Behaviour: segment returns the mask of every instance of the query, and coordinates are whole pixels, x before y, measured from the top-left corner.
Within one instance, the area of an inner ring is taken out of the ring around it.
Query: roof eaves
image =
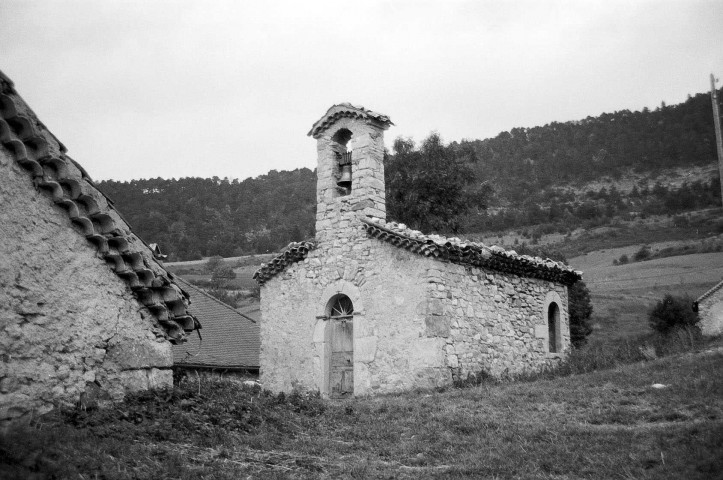
[[[305,259],[309,252],[315,248],[315,243],[307,241],[293,242],[288,245],[285,250],[273,259],[268,264],[264,263],[254,274],[253,277],[259,285],[263,285],[267,281],[285,270],[289,265]]]
[[[699,297],[696,301],[697,303],[702,301],[704,300],[723,287],[723,280],[720,281],[720,282],[715,285]]]
[[[426,235],[414,230],[408,229],[405,225],[392,222],[384,222],[374,218],[368,217],[361,219],[369,236],[420,255],[454,263],[487,268],[524,277],[538,278],[570,285],[581,279],[582,274],[561,263],[548,259],[523,255],[494,246],[490,247],[480,243],[466,243],[457,238],[448,238],[436,235]]]
[[[198,320],[187,312],[188,299],[180,287],[172,281],[173,276],[154,259],[152,253],[141,239],[135,235],[113,206],[96,187],[85,170],[65,153],[65,148],[40,121],[15,90],[12,81],[0,71],[0,144],[7,148],[17,163],[32,175],[34,187],[50,197],[54,203],[66,211],[71,221],[95,248],[109,266],[130,288],[137,300],[149,310],[162,326],[170,341],[176,343],[184,341],[186,332],[199,328]]]
[[[317,138],[336,121],[340,118],[347,117],[354,117],[364,119],[375,123],[384,128],[394,125],[388,116],[347,102],[331,106],[324,115],[312,125],[311,129],[307,135]]]

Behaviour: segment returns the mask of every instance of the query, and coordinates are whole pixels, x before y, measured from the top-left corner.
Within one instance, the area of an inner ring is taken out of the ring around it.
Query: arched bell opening
[[[332,142],[331,146],[334,156],[332,170],[332,181],[334,182],[333,189],[336,197],[349,195],[352,190],[352,157],[353,147],[352,132],[345,128],[341,128],[332,137]]]
[[[354,307],[351,299],[343,294],[337,294],[330,299],[326,308],[326,313],[328,320],[327,327],[329,347],[328,362],[328,393],[331,398],[346,398],[354,395],[354,359],[353,336],[353,321]]]

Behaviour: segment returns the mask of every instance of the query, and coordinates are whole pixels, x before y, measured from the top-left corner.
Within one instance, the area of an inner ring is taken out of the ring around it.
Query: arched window
[[[332,178],[334,185],[335,196],[345,196],[350,194],[352,189],[352,132],[346,128],[342,128],[333,135],[331,147],[335,157],[332,169]]]
[[[549,305],[547,318],[548,320],[548,329],[549,353],[559,353],[561,345],[560,332],[560,310],[558,305],[554,301]]]
[[[343,318],[352,316],[354,311],[353,304],[351,300],[347,295],[339,294],[332,298],[332,299],[329,303],[329,310],[328,315],[332,318]]]

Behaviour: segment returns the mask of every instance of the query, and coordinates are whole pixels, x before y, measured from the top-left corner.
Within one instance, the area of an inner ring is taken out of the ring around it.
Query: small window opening
[[[350,194],[352,189],[352,153],[353,149],[352,132],[342,127],[332,138],[332,148],[335,157],[334,165],[332,166],[333,172],[332,178],[334,183],[335,196],[345,196]]]
[[[560,349],[560,313],[558,305],[554,302],[550,304],[548,311],[548,329],[549,349],[549,353],[558,353]]]
[[[352,301],[347,295],[339,294],[332,298],[329,304],[329,310],[327,314],[331,319],[347,319],[352,317],[354,310]]]

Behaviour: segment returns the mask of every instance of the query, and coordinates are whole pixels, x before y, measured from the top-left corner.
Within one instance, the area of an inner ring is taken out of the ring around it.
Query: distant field
[[[590,338],[591,341],[607,341],[647,332],[647,311],[666,294],[687,295],[695,299],[723,278],[723,253],[709,253],[677,256],[617,266],[611,266],[612,261],[624,254],[631,256],[640,246],[627,247],[593,252],[585,255],[569,259],[571,266],[584,272],[584,279],[590,290],[594,309],[593,318],[594,331]]]
[[[602,227],[592,230],[575,232],[564,246],[569,252],[595,250],[568,259],[569,264],[584,273],[584,279],[590,290],[594,310],[592,321],[594,331],[590,338],[591,342],[609,342],[649,332],[646,313],[667,293],[679,296],[688,296],[695,299],[723,278],[723,252],[682,255],[614,266],[613,262],[625,254],[631,259],[644,243],[654,252],[670,247],[688,247],[694,251],[704,245],[723,245],[723,235],[705,228],[684,228],[672,226],[670,217],[662,216],[636,220],[616,227]],[[232,266],[237,278],[228,282],[228,289],[252,291],[257,285],[252,276],[261,263],[270,261],[274,254],[224,258],[225,265]],[[210,280],[210,274],[204,270],[206,260],[166,263],[167,268],[188,280]],[[719,210],[711,209],[690,214],[690,219],[699,226],[715,225],[720,219]],[[238,307],[258,314],[258,301],[248,298]],[[503,236],[504,243],[511,249],[515,233]],[[564,237],[549,235],[547,240],[560,241]],[[564,244],[552,245],[556,249]]]

